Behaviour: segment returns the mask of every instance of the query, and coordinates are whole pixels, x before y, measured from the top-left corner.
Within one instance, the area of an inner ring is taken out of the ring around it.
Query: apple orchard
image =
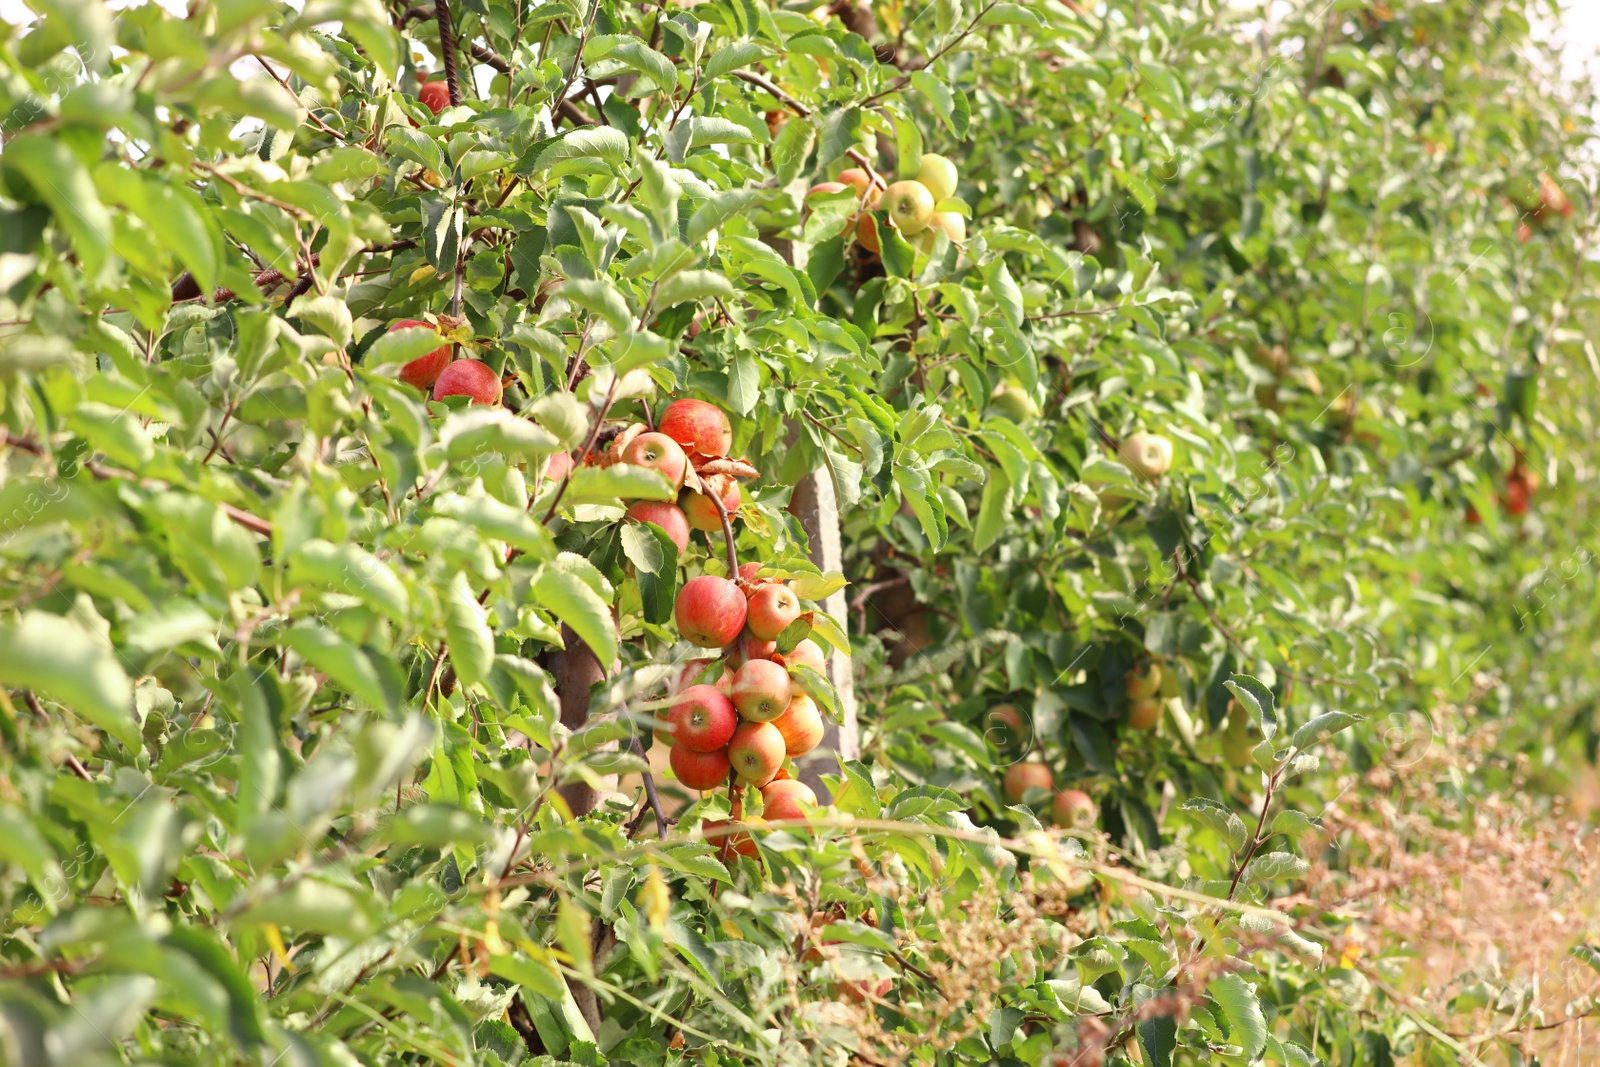
[[[622,3],[618,0],[195,0],[186,6],[30,0],[0,42],[0,1061],[34,1065],[1031,1064],[1424,1065],[1581,1062],[1600,980],[1585,809],[1571,803],[1600,749],[1591,537],[1595,382],[1591,95],[1561,77],[1527,0],[1241,3],[1133,0]]]

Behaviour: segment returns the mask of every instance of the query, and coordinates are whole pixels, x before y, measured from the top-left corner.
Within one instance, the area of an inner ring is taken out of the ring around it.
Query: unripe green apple
[[[1017,423],[1022,423],[1038,416],[1039,408],[1031,395],[1019,385],[1007,381],[996,387],[991,396],[989,406],[997,414]]]
[[[1119,448],[1119,455],[1127,467],[1137,475],[1152,480],[1161,477],[1170,468],[1173,456],[1173,446],[1170,440],[1161,435],[1140,431],[1124,439]]]
[[[954,195],[958,181],[958,173],[955,164],[944,156],[933,153],[925,153],[921,158],[919,170],[915,178],[929,190],[935,204]]]
[[[927,186],[918,181],[906,180],[889,184],[879,204],[902,235],[909,237],[926,230],[934,213],[934,199]]]
[[[952,242],[964,242],[967,235],[966,218],[958,212],[949,211],[947,212],[936,212],[931,219],[930,228],[940,230],[946,233]]]
[[[1157,693],[1161,687],[1163,677],[1161,667],[1157,661],[1151,660],[1128,671],[1125,676],[1125,692],[1131,702],[1148,698]]]

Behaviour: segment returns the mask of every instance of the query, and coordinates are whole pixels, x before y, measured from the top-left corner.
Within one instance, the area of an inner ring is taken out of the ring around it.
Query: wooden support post
[[[809,539],[811,561],[824,571],[842,571],[842,554],[837,497],[829,469],[822,467],[805,476],[793,489],[789,510],[799,520]],[[801,761],[801,778],[823,798],[827,796],[819,775],[834,768],[835,758],[850,760],[859,758],[860,750],[851,659],[836,651],[831,651],[828,658],[828,676],[839,696],[842,725],[828,724],[821,745]],[[823,608],[842,627],[849,626],[846,594],[841,590],[824,600]]]

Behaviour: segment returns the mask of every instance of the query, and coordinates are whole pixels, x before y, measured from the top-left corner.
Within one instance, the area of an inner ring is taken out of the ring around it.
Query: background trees
[[[4,1037],[17,1062],[569,1062],[1060,1061],[1379,1063],[1413,1052],[1436,1064],[1563,1039],[1593,979],[1578,951],[1557,1002],[1492,969],[1420,974],[1396,963],[1368,902],[1406,889],[1368,876],[1415,853],[1454,879],[1441,841],[1474,840],[1508,788],[1553,794],[1595,751],[1591,473],[1589,98],[1547,76],[1522,3],[1306,4],[1260,14],[1203,3],[775,7],[746,1],[680,7],[563,3],[442,6],[197,4],[185,13],[39,2],[32,27],[5,31],[0,198],[4,746]],[[815,605],[813,637],[855,654],[813,692],[835,714],[853,678],[862,756],[836,767],[812,826],[752,830],[754,857],[698,833],[736,798],[663,785],[666,834],[636,788],[656,698],[687,657],[669,610],[681,578],[727,571],[715,532],[684,551],[619,519],[623,502],[672,495],[653,474],[582,462],[672,394],[709,399],[733,416],[733,453],[755,464],[734,548]],[[858,242],[860,197],[805,191],[852,165],[890,181],[915,176],[927,151],[953,159],[965,236],[918,247],[877,216],[875,254]],[[429,401],[397,372],[441,343],[502,374],[501,406]],[[1140,479],[1116,453],[1139,430],[1174,442],[1171,471]],[[1054,789],[1093,797],[1095,828],[1043,835]],[[820,476],[837,497],[842,574],[812,564],[828,516],[810,500]],[[1132,728],[1126,676],[1160,663],[1160,720]],[[1007,765],[1047,764],[1053,789],[1001,798]],[[1411,836],[1373,837],[1400,825],[1372,799],[1402,782]],[[1550,846],[1544,799],[1516,808]],[[420,88],[420,51],[446,88]]]

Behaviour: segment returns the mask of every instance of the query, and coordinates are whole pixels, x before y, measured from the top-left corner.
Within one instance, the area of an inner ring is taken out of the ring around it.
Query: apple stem
[[[738,581],[739,567],[736,554],[733,532],[729,515],[718,492],[713,491],[706,494],[713,503],[719,515],[724,533],[729,575],[730,580]],[[714,488],[708,485],[707,488]]]

